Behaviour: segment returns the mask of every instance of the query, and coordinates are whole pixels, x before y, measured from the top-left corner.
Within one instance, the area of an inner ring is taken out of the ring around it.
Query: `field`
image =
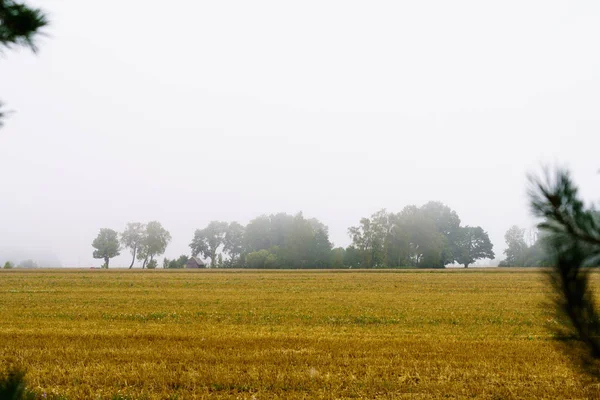
[[[0,362],[27,365],[28,386],[41,395],[71,399],[106,398],[110,399],[221,398],[472,398],[493,399],[516,398],[599,398],[600,388],[577,371],[558,347],[551,330],[557,323],[550,301],[551,291],[542,273],[536,270],[383,271],[362,272],[346,271],[125,271],[4,270],[0,272]]]

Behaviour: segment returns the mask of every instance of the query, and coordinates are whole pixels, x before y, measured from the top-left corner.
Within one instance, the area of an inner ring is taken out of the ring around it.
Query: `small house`
[[[206,264],[201,260],[195,257],[191,257],[187,262],[185,265],[185,268],[188,269],[202,268],[206,268]]]

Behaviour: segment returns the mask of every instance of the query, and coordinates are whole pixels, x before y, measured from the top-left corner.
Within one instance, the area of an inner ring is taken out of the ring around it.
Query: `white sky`
[[[438,199],[456,210],[465,224],[482,226],[490,235],[499,256],[504,248],[503,235],[512,223],[529,227],[525,175],[547,162],[570,166],[588,201],[600,198],[600,51],[600,3],[593,1],[276,1],[112,1],[38,0],[29,2],[48,10],[51,22],[37,56],[26,50],[8,51],[0,59],[0,99],[14,112],[0,131],[0,249],[55,252],[65,266],[87,266],[102,263],[92,258],[91,242],[102,226],[122,231],[127,221],[159,220],[174,236],[166,254],[169,258],[187,252],[195,229],[204,227],[211,219],[245,222],[262,213],[301,211],[328,224],[335,245],[349,245],[347,228],[381,208],[399,212],[404,206]],[[112,265],[128,265],[130,255],[125,251]]]

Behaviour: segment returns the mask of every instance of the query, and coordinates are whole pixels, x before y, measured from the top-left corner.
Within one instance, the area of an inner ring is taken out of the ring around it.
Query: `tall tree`
[[[314,267],[322,268],[326,268],[330,267],[332,261],[331,257],[331,253],[333,246],[329,238],[328,227],[316,218],[310,218],[308,221],[312,229],[313,235],[313,248],[311,251]]]
[[[478,259],[487,258],[493,259],[495,255],[493,251],[493,246],[487,233],[480,227],[473,227],[468,226],[459,228],[459,232],[456,238],[456,255],[455,253],[456,260],[466,268]]]
[[[503,264],[507,266],[522,266],[527,248],[527,245],[524,239],[524,234],[525,230],[515,225],[508,229],[504,236],[507,247],[504,252],[506,254],[506,258]]]
[[[415,206],[407,206],[398,214],[396,219],[397,229],[393,231],[397,235],[401,235],[399,240],[407,242],[402,247],[406,248],[408,252],[403,258],[408,261],[410,265],[425,268],[438,268],[444,266],[443,253],[447,246],[447,240],[444,234],[438,231],[436,222],[430,213],[425,212],[421,209]]]
[[[324,268],[330,265],[332,244],[329,240],[327,227],[316,219],[306,219],[301,212],[295,215],[284,213],[273,214],[268,216],[264,215],[252,220],[246,227],[244,237],[244,250],[246,266],[262,264],[256,260],[264,260],[264,268],[290,267],[295,268]]]
[[[434,223],[438,232],[444,236],[446,242],[442,250],[440,262],[437,266],[442,267],[455,261],[454,251],[455,247],[454,239],[458,230],[459,230],[461,221],[457,213],[449,207],[442,203],[437,201],[430,201],[421,207],[421,211],[431,219]]]
[[[31,48],[35,53],[37,50],[35,39],[41,29],[47,25],[48,21],[44,13],[39,9],[30,7],[22,3],[16,2],[13,0],[0,0],[0,51],[2,47],[9,48],[16,46],[23,46]],[[6,116],[7,112],[2,110],[3,105],[0,101],[0,127],[2,127],[4,117]]]
[[[102,228],[99,233],[92,243],[92,247],[96,249],[93,253],[93,257],[97,259],[104,259],[104,267],[108,269],[110,258],[120,255],[119,241],[117,232],[111,229]]]
[[[384,235],[386,228],[381,226],[385,210],[381,210],[370,218],[360,218],[359,225],[348,228],[348,233],[352,240],[352,245],[362,254],[362,266],[368,268],[381,265],[384,260],[384,247],[385,237]]]
[[[277,213],[269,216],[269,237],[270,247],[275,246],[283,247],[288,242],[296,224],[298,222],[295,216],[285,213]],[[300,220],[303,220],[302,214],[300,212]]]
[[[125,248],[129,249],[132,255],[132,261],[129,267],[130,270],[133,266],[136,258],[136,253],[139,248],[143,244],[145,235],[145,225],[141,223],[137,222],[130,222],[124,231],[121,235],[121,242]]]
[[[280,248],[280,251],[283,256],[286,266],[296,268],[316,268],[314,256],[315,245],[316,243],[314,233],[311,224],[303,217],[302,213],[299,213],[293,217],[291,226],[284,230],[286,238],[283,248]]]
[[[142,268],[145,268],[148,263],[153,261],[155,256],[159,256],[163,254],[171,240],[171,234],[157,221],[152,221],[147,224],[143,238],[138,250],[138,259],[143,260]]]
[[[268,215],[261,215],[248,223],[245,229],[244,241],[245,245],[245,249],[247,253],[258,251],[262,249],[268,249],[272,246],[271,239],[271,221]]]
[[[196,256],[200,253],[203,257],[211,259],[211,267],[217,267],[217,253],[220,247],[224,244],[228,226],[227,222],[215,221],[211,221],[206,228],[196,230],[193,240],[189,245],[192,251],[192,256]]]
[[[234,221],[229,224],[226,231],[223,241],[224,244],[223,251],[227,253],[230,258],[228,262],[229,266],[234,266],[238,265],[241,257],[244,251],[244,238],[245,228],[239,223]]]

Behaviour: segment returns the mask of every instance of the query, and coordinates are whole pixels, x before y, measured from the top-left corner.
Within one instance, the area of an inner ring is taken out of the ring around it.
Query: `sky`
[[[39,0],[27,2],[47,10],[51,24],[40,39],[37,55],[26,49],[5,52],[0,57],[0,98],[12,112],[0,132],[0,251],[24,254],[54,254],[65,267],[99,266],[103,261],[93,259],[91,243],[101,227],[122,230],[128,221],[160,221],[174,237],[165,254],[169,258],[188,253],[194,231],[214,220],[247,222],[260,214],[301,211],[326,223],[336,247],[350,244],[347,228],[382,208],[397,212],[407,205],[439,200],[457,211],[464,225],[481,226],[489,233],[499,260],[503,257],[504,233],[512,224],[533,227],[527,206],[527,175],[546,165],[569,167],[587,202],[600,199],[600,51],[600,3],[593,1],[302,1],[114,1]],[[110,265],[128,267],[130,256],[125,250]]]

